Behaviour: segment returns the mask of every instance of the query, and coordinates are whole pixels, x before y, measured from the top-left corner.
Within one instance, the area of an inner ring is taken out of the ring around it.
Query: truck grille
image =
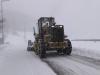
[[[49,45],[50,48],[65,48],[67,46],[65,42],[50,42]]]

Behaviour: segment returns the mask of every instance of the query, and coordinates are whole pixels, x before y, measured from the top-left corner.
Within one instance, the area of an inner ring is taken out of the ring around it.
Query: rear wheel
[[[60,50],[59,48],[57,51],[57,54],[61,54],[62,52],[61,48]]]
[[[63,50],[63,53],[69,55],[71,55],[72,49],[72,45],[70,40],[68,38],[67,41],[68,47]]]
[[[64,49],[63,50],[63,54],[67,54],[67,48],[66,48]]]
[[[71,55],[72,49],[68,49],[67,54],[67,55]]]

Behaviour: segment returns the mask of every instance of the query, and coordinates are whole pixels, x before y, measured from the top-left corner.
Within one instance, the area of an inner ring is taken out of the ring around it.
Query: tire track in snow
[[[100,66],[99,66],[93,62],[92,62],[86,58],[85,57],[81,57],[85,59],[83,61],[79,55],[79,57],[75,56],[71,55],[73,56],[64,56],[54,57],[50,57],[44,60],[58,75],[100,75]],[[86,61],[87,60],[89,61]]]
[[[49,65],[54,72],[58,75],[67,75],[65,74],[70,75],[78,75],[74,73],[75,72],[70,69],[65,69],[62,67],[61,67],[57,64],[53,62],[46,60],[42,60],[45,62]]]
[[[100,60],[97,60],[87,57],[76,55],[71,55],[73,56],[65,57],[64,58],[78,62],[91,67],[91,66],[95,68],[95,69],[99,69],[100,71]]]

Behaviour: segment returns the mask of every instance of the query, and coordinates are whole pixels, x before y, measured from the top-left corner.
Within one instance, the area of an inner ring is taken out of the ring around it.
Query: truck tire
[[[46,56],[46,51],[45,46],[44,48],[42,43],[39,48],[39,57],[41,58],[45,58]]]
[[[42,58],[45,58],[46,56],[46,52],[41,50],[40,51],[39,55],[41,59]]]
[[[62,52],[61,48],[60,50],[59,48],[57,51],[57,54],[61,54]]]
[[[69,55],[71,55],[72,49],[72,45],[70,40],[68,39],[67,38],[68,47],[64,49],[63,48],[63,53]]]
[[[67,54],[67,48],[66,48],[64,49],[63,50],[63,54]]]
[[[67,55],[71,55],[72,49],[72,45],[70,40],[68,39],[67,38],[68,46],[67,51]]]

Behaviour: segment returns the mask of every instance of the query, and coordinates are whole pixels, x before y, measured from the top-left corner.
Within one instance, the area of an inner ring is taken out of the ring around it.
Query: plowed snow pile
[[[97,42],[93,41],[74,41],[72,42],[73,46],[73,54],[75,54],[79,55],[93,58],[98,59],[100,60],[100,42],[98,40]]]

